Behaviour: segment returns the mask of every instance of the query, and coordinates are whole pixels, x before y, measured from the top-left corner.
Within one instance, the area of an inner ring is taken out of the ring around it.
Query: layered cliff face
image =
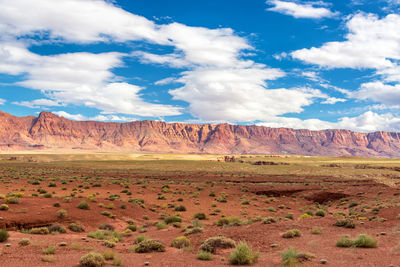
[[[400,137],[398,133],[381,132],[367,133],[359,133],[346,130],[326,130],[320,131],[298,130],[283,128],[276,128],[223,124],[215,125],[207,124],[203,125],[174,123],[167,123],[156,121],[138,121],[126,123],[116,123],[87,121],[83,122],[73,121],[57,116],[49,112],[42,112],[39,116],[17,117],[0,111],[0,150],[27,150],[40,149],[63,150],[69,149],[107,151],[142,152],[179,153],[204,153],[227,154],[237,153],[256,154],[287,154],[310,155],[348,155],[374,157],[400,157]]]

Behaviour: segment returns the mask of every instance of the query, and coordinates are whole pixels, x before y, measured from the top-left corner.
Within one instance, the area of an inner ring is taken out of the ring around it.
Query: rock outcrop
[[[38,149],[67,150],[73,149],[80,150],[136,152],[186,153],[241,154],[283,154],[343,156],[347,155],[373,157],[400,157],[400,133],[386,132],[360,133],[347,130],[323,130],[319,131],[297,130],[286,128],[271,128],[259,126],[252,126],[221,124],[216,125],[208,124],[200,125],[196,124],[170,123],[146,120],[123,123],[84,121],[72,121],[48,112],[41,112],[39,116],[17,117],[0,111],[0,150],[34,150]]]

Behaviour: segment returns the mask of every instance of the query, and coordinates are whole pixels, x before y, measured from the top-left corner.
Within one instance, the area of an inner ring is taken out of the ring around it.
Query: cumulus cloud
[[[61,104],[55,101],[48,99],[34,99],[36,100],[26,101],[20,101],[12,102],[12,104],[23,106],[31,108],[44,108],[48,107],[61,106]]]
[[[323,67],[332,68],[374,69],[381,81],[363,83],[357,91],[353,92],[345,92],[347,96],[362,100],[367,100],[382,103],[388,105],[395,105],[399,103],[400,97],[400,67],[399,63],[400,57],[400,15],[396,14],[392,14],[380,19],[377,15],[360,13],[353,16],[347,21],[346,26],[349,32],[345,37],[346,40],[341,42],[330,42],[323,44],[320,48],[313,47],[309,49],[303,49],[292,52],[291,56],[307,63],[316,64]]]
[[[0,99],[0,105],[4,105],[6,102],[6,100],[1,98]]]
[[[147,64],[159,64],[184,70],[175,78],[168,77],[155,83],[162,86],[172,82],[181,83],[180,87],[169,91],[173,99],[188,102],[190,114],[202,120],[220,120],[242,122],[270,119],[283,114],[302,112],[304,107],[313,103],[317,98],[332,102],[336,101],[317,90],[298,88],[286,89],[270,89],[265,81],[278,79],[286,74],[282,70],[271,68],[248,59],[254,49],[245,38],[240,36],[229,28],[210,29],[203,27],[191,27],[180,23],[158,24],[143,17],[125,11],[109,1],[94,0],[0,0],[0,72],[23,77],[18,85],[41,91],[47,99],[61,105],[73,105],[84,106],[100,110],[103,115],[97,119],[111,118],[106,114],[124,114],[153,117],[178,115],[184,112],[182,108],[169,105],[150,103],[144,100],[143,93],[144,88],[125,82],[123,78],[115,76],[112,69],[124,66],[123,61],[125,57],[134,57]],[[35,43],[40,45],[42,41],[87,44],[102,42],[110,43],[140,41],[173,49],[165,54],[144,49],[125,53],[110,52],[102,53],[87,53],[83,52],[51,55],[38,55],[29,50],[30,45]],[[296,5],[297,11],[292,16],[321,17],[328,17],[334,14],[319,3]],[[86,119],[81,115],[65,115],[71,118]],[[20,10],[36,10],[27,14]],[[272,1],[281,4],[290,2]]]
[[[276,127],[285,127],[297,129],[323,130],[326,129],[346,129],[363,132],[386,131],[390,131],[395,132],[400,130],[400,118],[396,117],[389,113],[383,114],[378,114],[372,111],[368,111],[356,117],[345,117],[341,118],[336,122],[331,122],[314,119],[308,119],[304,120],[297,118],[276,117],[270,121],[258,123],[259,126]]]
[[[380,20],[377,15],[360,13],[351,17],[346,24],[349,33],[345,36],[346,40],[341,42],[328,42],[318,48],[315,47],[298,50],[291,53],[292,57],[303,61],[307,63],[316,64],[328,68],[353,68],[360,69],[367,68],[380,70],[394,67],[397,65],[391,61],[400,59],[400,37],[399,33],[400,21],[400,15],[395,14],[391,14]]]
[[[54,111],[56,112],[52,112],[57,115],[71,120],[82,121],[108,121],[125,122],[136,121],[137,119],[133,117],[120,116],[112,114],[106,115],[102,115],[102,114],[92,117],[88,117],[81,114],[71,114],[64,111]]]
[[[306,18],[317,19],[326,17],[327,18],[333,17],[338,15],[338,12],[333,12],[329,9],[323,6],[327,6],[325,3],[320,1],[318,2],[304,3],[300,3],[292,1],[269,0],[265,3],[274,6],[267,9],[267,10],[277,12],[283,14],[292,16],[296,18]]]
[[[104,112],[113,113],[120,113],[145,116],[160,116],[177,115],[181,113],[180,108],[169,105],[164,105],[145,102],[140,96],[141,87],[122,82],[113,81],[117,79],[110,69],[123,65],[122,60],[123,53],[102,53],[98,54],[88,53],[77,53],[61,54],[50,56],[43,56],[30,52],[22,43],[0,43],[0,72],[11,74],[26,74],[26,80],[16,83],[19,85],[34,89],[40,90],[55,103],[81,105],[99,109]],[[34,107],[39,105],[37,103],[30,104],[26,102],[16,104]],[[45,106],[43,103],[39,106]]]

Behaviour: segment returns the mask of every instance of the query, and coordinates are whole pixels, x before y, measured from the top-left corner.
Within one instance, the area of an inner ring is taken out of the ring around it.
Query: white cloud
[[[169,41],[157,39],[160,37],[156,32],[156,25],[152,22],[143,17],[128,12],[115,6],[110,2],[99,0],[37,0],[33,1],[29,0],[0,0],[0,37],[10,36],[39,35],[50,38],[54,40],[73,42],[87,43],[112,40],[121,42],[131,40],[138,40],[145,39],[166,43]]]
[[[6,100],[1,98],[0,99],[0,105],[4,105],[6,102]]]
[[[391,85],[385,84],[379,81],[371,82],[362,84],[359,90],[356,91],[351,94],[352,97],[362,100],[373,100],[371,101],[382,103],[389,106],[394,105],[398,105],[400,102],[400,84]]]
[[[338,12],[333,12],[329,9],[325,7],[325,3],[321,2],[322,1],[317,2],[305,3],[304,4],[291,1],[267,0],[267,4],[274,6],[267,9],[267,10],[276,12],[292,16],[296,18],[306,18],[317,19],[326,17],[328,18],[333,17],[338,15]]]
[[[330,97],[329,96],[326,100],[321,102],[321,104],[334,104],[340,102],[346,102],[347,100],[342,98]]]
[[[74,104],[98,109],[104,114],[116,113],[143,116],[161,116],[180,115],[183,109],[178,107],[147,102],[141,94],[144,88],[127,83],[112,73],[113,68],[123,67],[123,57],[137,57],[144,63],[153,63],[187,69],[176,78],[167,78],[155,83],[160,85],[174,81],[184,84],[180,88],[169,91],[175,100],[188,101],[191,114],[203,120],[251,121],[265,119],[288,113],[303,111],[303,107],[312,104],[315,98],[330,98],[317,90],[291,89],[269,89],[265,81],[285,76],[282,70],[271,68],[248,59],[248,51],[254,49],[245,38],[241,37],[230,28],[209,29],[202,27],[190,27],[179,23],[157,24],[145,18],[125,11],[109,2],[88,0],[0,0],[0,72],[15,75],[25,75],[19,85],[42,91],[46,98],[63,105]],[[171,47],[173,51],[166,54],[158,54],[146,51],[135,51],[125,54],[112,52],[95,54],[86,52],[42,56],[29,51],[29,45],[39,38],[43,41],[81,43],[142,41],[154,44]],[[324,13],[326,8],[306,5],[300,6],[303,13],[305,8],[326,17],[332,13]],[[27,14],[20,10],[36,10]]]
[[[34,99],[36,100],[26,101],[12,102],[12,104],[23,106],[31,108],[39,108],[48,107],[61,106],[61,104],[55,101],[48,99]]]
[[[88,117],[81,114],[71,114],[64,111],[54,111],[56,112],[52,112],[57,115],[71,120],[82,121],[110,121],[125,122],[136,121],[137,119],[133,117],[120,116],[112,114],[110,115],[99,115],[92,117]]]
[[[356,117],[344,117],[339,119],[338,122],[329,122],[316,119],[311,119],[303,120],[296,118],[277,117],[267,122],[257,123],[261,126],[274,127],[284,127],[298,129],[323,130],[326,129],[345,129],[362,132],[387,131],[397,132],[400,131],[400,118],[396,117],[389,113],[383,114],[378,114],[371,111],[368,111]]]
[[[397,66],[392,60],[400,60],[400,36],[399,32],[400,24],[400,15],[395,14],[391,14],[380,20],[376,15],[359,13],[351,17],[346,24],[349,33],[345,36],[346,40],[341,42],[330,42],[326,43],[319,48],[313,47],[309,49],[303,49],[292,52],[291,56],[307,63],[316,64],[328,68],[337,68],[374,69],[383,70],[392,68]]]
[[[179,115],[181,109],[174,106],[149,103],[143,100],[139,94],[142,88],[127,83],[115,81],[116,77],[110,70],[123,64],[121,58],[125,55],[118,53],[103,53],[99,54],[85,53],[78,53],[62,54],[51,56],[42,56],[32,53],[20,43],[0,43],[0,60],[0,72],[12,74],[21,74],[26,73],[26,80],[18,83],[19,85],[34,89],[40,90],[49,98],[53,101],[58,103],[80,105],[96,108],[109,113],[120,113],[145,116],[158,116]],[[29,106],[28,102],[22,102],[22,105]],[[39,104],[33,103],[33,107]]]

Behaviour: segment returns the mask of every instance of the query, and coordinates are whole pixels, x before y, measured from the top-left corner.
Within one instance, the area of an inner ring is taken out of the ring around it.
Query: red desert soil
[[[162,175],[131,174],[129,170],[115,170],[109,169],[96,172],[87,168],[51,167],[32,164],[1,166],[0,194],[23,192],[20,204],[8,204],[9,210],[0,210],[0,228],[7,228],[11,236],[5,243],[0,243],[0,267],[79,266],[79,259],[90,250],[101,252],[105,250],[104,242],[87,237],[88,232],[96,230],[100,224],[109,223],[118,231],[124,231],[129,219],[135,221],[138,227],[146,226],[147,232],[142,233],[166,244],[166,251],[140,254],[129,251],[139,233],[135,231],[111,248],[123,258],[123,266],[143,266],[146,261],[151,266],[227,266],[230,249],[218,250],[211,262],[197,260],[196,255],[202,242],[209,237],[220,235],[231,238],[236,241],[245,240],[261,254],[255,266],[266,266],[277,267],[282,265],[280,252],[290,247],[316,255],[304,266],[321,266],[320,259],[327,259],[327,266],[400,266],[400,230],[399,190],[371,180],[349,180],[332,177],[319,177],[295,175],[280,177],[269,175],[256,175],[246,181],[240,177],[228,177],[215,174],[200,175],[193,172],[169,177]],[[171,225],[166,229],[158,230],[155,226],[162,215],[179,215],[182,219],[182,226],[192,223],[194,214],[204,212],[208,219],[201,221],[204,225],[202,233],[186,236],[191,240],[192,249],[184,250],[169,247],[175,237],[183,235],[182,230]],[[367,234],[378,240],[378,248],[340,248],[335,245],[338,239],[346,234],[354,238],[361,234]],[[67,228],[67,233],[54,235],[37,235],[22,233],[20,229],[47,226],[58,222]],[[349,213],[349,205],[354,202],[352,211],[361,215],[354,217],[355,229],[348,229],[334,226],[339,212]],[[249,222],[239,226],[220,227],[215,224],[222,217],[237,217]],[[53,262],[43,262],[42,248],[50,245],[58,245]],[[313,216],[308,219],[300,219],[306,210],[315,213],[318,208],[325,209],[326,217]],[[291,229],[301,230],[302,237],[283,239],[281,234]],[[82,233],[71,232],[67,226],[72,222],[81,223],[86,230]],[[258,219],[268,217],[280,218],[278,222],[263,225]],[[33,196],[40,187],[51,193],[53,197]],[[128,199],[144,199],[144,208],[130,203]],[[84,199],[90,206],[90,210],[81,210],[76,207]],[[60,220],[55,213],[64,208],[69,215]],[[17,244],[23,238],[29,238],[33,245],[21,246]],[[117,216],[114,220],[100,214],[106,210]],[[172,206],[185,205],[186,211],[177,213]],[[314,226],[322,229],[322,234],[310,234]],[[113,209],[100,208],[99,203],[115,205]],[[216,201],[223,193],[227,195],[226,203]],[[62,200],[73,192],[75,196],[68,202]],[[120,195],[119,199],[107,200],[111,195]],[[32,185],[31,182],[40,178],[40,185]],[[289,213],[293,214],[293,221],[284,217]],[[48,187],[50,181],[56,182],[56,187]],[[96,195],[92,202],[86,198],[90,195]],[[60,202],[60,207],[53,207],[54,202]],[[58,246],[61,242],[67,242],[66,246]],[[120,204],[126,204],[126,209],[121,209]],[[6,199],[0,199],[0,205],[5,203]],[[133,194],[121,193],[125,189]],[[99,182],[102,187],[92,187]],[[167,184],[170,189],[161,189]],[[161,194],[167,199],[158,199]],[[108,261],[106,266],[111,266],[112,261]],[[245,199],[250,204],[242,204]],[[209,196],[213,191],[216,196]]]

